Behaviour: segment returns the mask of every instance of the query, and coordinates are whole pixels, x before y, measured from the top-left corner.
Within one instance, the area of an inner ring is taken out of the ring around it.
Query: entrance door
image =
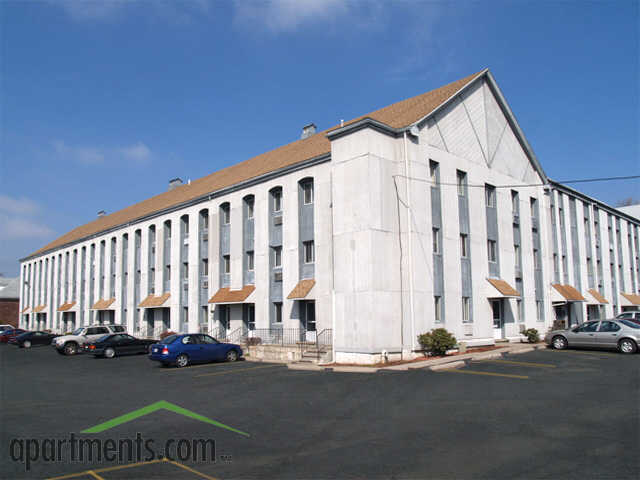
[[[601,317],[599,316],[600,310],[599,305],[588,305],[587,308],[587,320],[589,321],[593,320],[597,320]]]
[[[251,331],[255,330],[255,304],[251,303],[249,304],[243,304],[243,316],[244,330]]]
[[[503,329],[502,306],[502,300],[491,300],[492,311],[493,321],[494,339],[499,339],[503,338]]]
[[[305,301],[303,304],[304,313],[303,318],[303,324],[306,334],[305,340],[313,342],[316,340],[316,326],[315,305],[315,301]]]

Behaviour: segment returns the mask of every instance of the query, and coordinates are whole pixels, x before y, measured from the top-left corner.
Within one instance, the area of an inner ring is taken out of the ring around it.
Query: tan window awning
[[[255,285],[248,285],[239,290],[232,290],[227,287],[221,288],[209,299],[208,303],[232,304],[237,303],[243,303],[251,294],[255,289]]]
[[[587,293],[585,296],[588,304],[607,304],[609,303],[597,290],[593,289],[589,289],[588,288]]]
[[[33,312],[34,313],[38,313],[42,312],[46,309],[46,305],[41,305],[34,307]]]
[[[579,291],[572,286],[568,285],[556,284],[552,284],[553,289],[552,292],[552,301],[557,302],[586,302],[586,300]]]
[[[115,302],[115,298],[112,298],[108,299],[101,299],[96,302],[91,308],[93,310],[106,310],[110,309],[111,305]]]
[[[163,293],[162,295],[156,296],[153,294],[148,295],[137,307],[144,308],[160,308],[166,306],[165,303],[170,297],[170,293]]]
[[[304,299],[309,293],[316,283],[314,279],[302,279],[298,283],[290,293],[287,298],[290,299]]]
[[[621,291],[621,306],[640,306],[640,295],[636,294],[622,293]]]
[[[520,293],[505,281],[501,279],[497,278],[486,278],[492,287],[491,291],[488,296],[488,298],[519,298],[521,297]]]
[[[56,310],[59,312],[63,312],[71,310],[76,304],[76,302],[65,302]]]
[[[30,313],[30,308],[32,308],[28,306],[24,308],[20,313],[22,314],[26,314]]]

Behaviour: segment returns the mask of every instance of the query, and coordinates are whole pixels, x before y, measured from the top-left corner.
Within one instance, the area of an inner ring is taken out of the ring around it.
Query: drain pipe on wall
[[[411,174],[407,148],[407,131],[405,130],[403,134],[404,149],[405,174],[407,198],[406,202],[407,214],[408,251],[409,290],[411,337],[410,344],[410,350],[413,351],[413,344],[415,336],[415,322],[414,299],[413,267],[412,262],[413,258],[412,253],[411,217],[412,213],[411,206],[411,195],[410,180]]]

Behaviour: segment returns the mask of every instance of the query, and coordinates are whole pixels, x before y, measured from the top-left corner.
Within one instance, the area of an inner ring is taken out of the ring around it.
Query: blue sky
[[[638,2],[405,2],[313,0],[272,2],[188,0],[178,2],[50,0],[50,2],[0,2],[1,31],[0,138],[0,273],[18,275],[18,260],[65,232],[94,218],[99,210],[111,212],[165,190],[169,178],[193,179],[297,139],[304,124],[313,121],[322,129],[489,67],[493,73],[548,175],[555,180],[640,174]],[[577,188],[610,204],[628,196],[640,197],[639,181],[582,184]]]

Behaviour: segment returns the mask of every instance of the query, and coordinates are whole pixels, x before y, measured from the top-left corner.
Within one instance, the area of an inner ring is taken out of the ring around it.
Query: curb
[[[439,365],[435,365],[427,368],[429,369],[427,370],[436,371],[437,371],[453,369],[464,367],[467,363],[461,360],[457,360],[459,361],[454,361],[452,362]]]

